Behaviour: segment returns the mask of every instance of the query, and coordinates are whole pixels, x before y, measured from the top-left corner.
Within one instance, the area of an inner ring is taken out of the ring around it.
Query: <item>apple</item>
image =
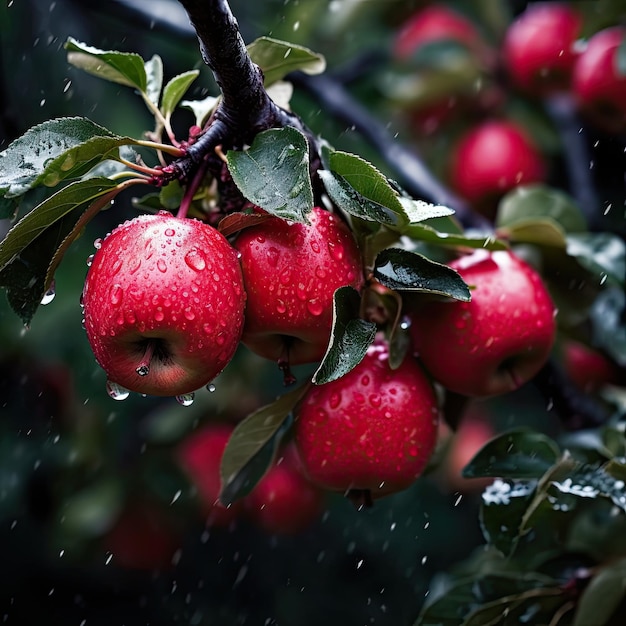
[[[577,41],[581,34],[583,23],[582,15],[570,4],[558,2],[537,2],[528,6],[511,24],[507,30],[502,48],[503,63],[513,84],[530,94],[542,95],[569,89],[573,67],[580,50]]]
[[[226,423],[217,423],[208,425],[189,435],[177,448],[175,455],[179,465],[196,489],[200,508],[208,526],[219,527],[228,527],[242,515],[242,503],[238,501],[228,506],[223,505],[219,500],[221,489],[221,482],[220,467],[223,454],[234,427]]]
[[[265,358],[293,365],[318,361],[324,356],[331,333],[333,294],[337,288],[348,285],[360,289],[363,283],[360,251],[348,227],[337,215],[315,206],[308,216],[309,224],[288,222],[278,217],[271,217],[259,224],[242,230],[233,244],[239,252],[247,298],[246,316],[242,342],[255,353]]]
[[[113,556],[113,564],[127,569],[148,570],[162,570],[172,568],[174,555],[181,547],[182,539],[172,520],[155,504],[145,501],[138,501],[128,505],[123,511],[112,527],[103,537],[102,543],[107,552]]]
[[[572,339],[568,339],[563,342],[562,349],[562,363],[566,373],[573,382],[581,389],[587,392],[592,392],[596,391],[606,384],[619,384],[621,377],[620,368],[605,356],[598,351],[581,342]]]
[[[512,252],[478,250],[449,263],[472,289],[470,302],[447,300],[430,300],[412,310],[410,333],[419,357],[434,379],[450,391],[467,396],[493,396],[513,391],[531,379],[543,366],[550,354],[554,342],[556,326],[554,304],[539,274],[529,265]]]
[[[409,17],[398,32],[393,44],[393,55],[399,59],[407,59],[422,46],[431,43],[444,40],[454,40],[470,48],[474,48],[483,46],[481,36],[472,21],[460,13],[442,5],[432,5],[419,10]]]
[[[362,362],[341,378],[319,386],[312,386],[302,399],[294,425],[294,439],[305,471],[310,480],[324,489],[341,492],[358,501],[368,503],[374,499],[406,489],[421,475],[435,447],[438,432],[439,412],[436,396],[430,381],[420,365],[412,356],[408,355],[397,369],[392,370],[389,364],[388,345],[378,339],[368,350]]]
[[[324,493],[304,476],[301,462],[294,445],[290,443],[279,459],[262,478],[244,500],[244,506],[248,515],[252,521],[265,531],[277,534],[296,534],[305,530],[317,520],[321,513]]]
[[[573,69],[572,90],[581,110],[598,127],[611,133],[619,133],[626,131],[626,73],[619,69],[618,57],[620,48],[624,47],[626,39],[626,26],[614,26],[597,32],[589,40],[586,47],[577,60]]]
[[[546,175],[546,167],[542,154],[531,138],[517,123],[508,120],[490,119],[472,128],[462,136],[452,151],[449,163],[449,177],[451,184],[458,193],[465,198],[480,212],[491,219],[494,215],[497,203],[504,194],[519,185],[543,181]]]
[[[156,214],[139,216],[118,226],[99,244],[87,274],[82,297],[86,334],[97,361],[106,372],[111,383],[139,393],[160,396],[177,396],[193,392],[208,383],[223,370],[234,354],[243,330],[245,297],[243,279],[236,252],[217,230],[199,220],[179,219],[164,210]]]

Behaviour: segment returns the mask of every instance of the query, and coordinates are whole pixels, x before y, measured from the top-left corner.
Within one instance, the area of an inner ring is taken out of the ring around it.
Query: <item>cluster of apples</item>
[[[259,219],[230,239],[200,220],[176,217],[167,212],[139,216],[120,225],[96,245],[82,295],[86,333],[97,360],[107,374],[114,397],[129,390],[143,394],[185,397],[209,383],[228,363],[240,344],[288,369],[288,365],[321,361],[330,340],[334,291],[346,285],[359,290],[372,286],[376,279],[364,273],[361,253],[349,227],[339,215],[316,206],[309,214],[309,223],[294,223],[257,211]],[[311,385],[297,406],[294,439],[305,475],[319,488],[346,493],[363,502],[408,488],[423,472],[436,444],[440,411],[434,382],[456,393],[477,397],[511,392],[534,376],[549,355],[555,335],[555,308],[537,272],[510,251],[479,251],[456,258],[450,264],[472,288],[471,303],[424,298],[406,310],[413,346],[398,367],[392,368],[383,328],[358,366],[339,379],[320,385]]]
[[[604,132],[619,133],[626,129],[626,75],[620,69],[618,54],[626,39],[626,28],[622,25],[608,26],[583,39],[584,19],[579,6],[572,2],[533,2],[510,23],[501,42],[491,43],[472,20],[443,3],[436,3],[421,9],[411,16],[399,31],[394,44],[394,56],[405,63],[428,46],[447,43],[461,45],[483,74],[471,89],[464,85],[434,95],[411,110],[412,124],[418,135],[431,134],[451,126],[451,121],[470,116],[475,123],[454,139],[446,167],[449,184],[478,211],[492,218],[499,199],[517,185],[544,181],[549,173],[549,163],[528,127],[510,115],[509,103],[512,95],[538,102],[546,98],[562,96],[570,97],[587,122]]]

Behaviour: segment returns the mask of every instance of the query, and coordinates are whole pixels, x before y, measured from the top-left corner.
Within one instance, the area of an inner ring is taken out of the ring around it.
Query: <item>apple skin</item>
[[[193,392],[208,383],[223,370],[235,353],[243,328],[245,301],[243,279],[236,252],[217,230],[197,220],[176,218],[165,210],[153,215],[141,215],[115,228],[101,243],[94,256],[86,278],[82,298],[87,337],[97,361],[106,372],[110,381],[139,393],[160,396],[174,396]],[[147,375],[138,375],[137,370],[149,345],[155,347]]]
[[[449,166],[449,179],[455,190],[472,204],[476,210],[489,217],[493,217],[498,200],[507,192],[521,184],[526,184],[543,181],[546,176],[546,167],[543,156],[533,141],[519,125],[511,121],[492,119],[477,125],[463,135],[452,151]]]
[[[471,48],[483,46],[481,36],[472,22],[460,13],[441,5],[432,5],[419,10],[406,20],[395,38],[393,46],[393,53],[396,59],[407,59],[418,49],[427,44],[442,40],[454,40]]]
[[[241,516],[243,509],[241,501],[236,502],[227,507],[220,503],[219,498],[221,487],[220,465],[225,448],[234,428],[229,424],[211,424],[202,428],[188,436],[178,447],[175,454],[179,465],[183,470],[197,490],[201,510],[206,519],[206,525],[214,527],[228,527]]]
[[[538,273],[512,252],[479,250],[450,263],[468,285],[473,286],[471,302],[432,300],[416,308],[412,313],[411,336],[419,357],[434,379],[450,391],[467,396],[490,396],[503,394],[513,391],[532,378],[543,366],[550,354],[554,342],[556,328],[554,304]]]
[[[557,2],[539,2],[530,5],[511,24],[507,30],[502,49],[503,62],[510,78],[516,86],[532,95],[544,95],[568,89],[570,85],[572,70],[579,53],[576,41],[581,34],[583,23],[582,15],[570,4]]]
[[[277,217],[272,217],[258,225],[247,228],[240,232],[233,245],[239,250],[247,298],[246,316],[242,342],[251,350],[262,357],[276,361],[285,360],[292,365],[319,361],[325,354],[331,332],[333,294],[337,288],[348,285],[360,290],[363,281],[360,252],[350,230],[339,217],[319,207],[314,207],[308,216],[311,224],[291,223]]]
[[[581,342],[569,338],[562,344],[562,363],[566,373],[573,382],[582,390],[588,392],[596,391],[606,384],[619,384],[621,377],[619,368],[602,354]]]
[[[303,397],[295,423],[295,442],[306,473],[310,480],[324,489],[346,493],[365,491],[374,499],[406,489],[421,475],[436,445],[439,419],[439,411],[434,389],[419,363],[409,354],[395,371],[389,367],[387,345],[378,340],[369,349],[361,363],[341,378],[319,386],[313,386]]]
[[[276,463],[268,471],[244,500],[244,507],[250,520],[266,532],[283,535],[300,533],[310,527],[320,516],[324,499],[324,493],[304,476],[302,465],[294,445],[290,443]]]
[[[626,38],[626,26],[614,26],[598,32],[589,39],[587,46],[578,58],[574,67],[572,81],[572,90],[580,108],[597,127],[611,133],[618,133],[626,131],[626,75],[619,73],[617,60],[618,50]]]

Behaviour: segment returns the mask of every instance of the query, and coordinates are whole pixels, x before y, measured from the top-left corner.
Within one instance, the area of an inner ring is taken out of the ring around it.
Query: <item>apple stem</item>
[[[153,340],[149,340],[147,344],[144,354],[140,362],[135,371],[138,375],[143,377],[148,375],[150,371],[150,365],[154,352],[157,343]]]
[[[291,370],[289,358],[289,342],[287,339],[284,346],[283,351],[277,362],[279,370],[283,373],[284,381],[284,386],[291,386],[298,380],[293,374]]]

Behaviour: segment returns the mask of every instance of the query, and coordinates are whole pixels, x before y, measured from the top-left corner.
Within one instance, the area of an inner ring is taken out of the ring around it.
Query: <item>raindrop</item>
[[[164,232],[165,236],[170,237],[174,236],[175,235],[175,231],[173,229],[169,228],[167,228]]]
[[[216,387],[213,383],[209,383],[206,387],[206,388],[210,393],[214,393],[216,389]]]
[[[331,255],[335,260],[340,261],[344,258],[344,249],[342,245],[338,243],[336,243],[329,241],[328,244],[329,251]]]
[[[109,294],[110,303],[114,305],[118,305],[121,301],[123,296],[123,289],[119,284],[115,284],[111,286]]]
[[[112,381],[107,380],[106,385],[107,394],[113,399],[117,401],[121,401],[126,399],[130,394],[129,390],[126,389],[120,385]]]
[[[138,375],[143,377],[148,375],[150,371],[150,366],[147,364],[143,364],[139,366],[135,370]]]
[[[176,401],[181,405],[187,407],[192,405],[194,400],[194,393],[192,392],[190,393],[178,395],[176,397]]]
[[[191,249],[185,256],[185,262],[192,270],[197,271],[203,271],[206,267],[206,261],[204,255],[201,251],[196,249]]]
[[[167,270],[167,266],[166,262],[162,259],[159,259],[157,262],[157,267],[160,272],[165,273]]]
[[[311,315],[315,316],[319,316],[323,313],[324,309],[323,305],[319,301],[318,299],[314,298],[315,299],[308,300],[306,304],[308,310]]]
[[[54,300],[56,294],[55,293],[55,287],[54,282],[53,282],[48,290],[46,291],[41,300],[41,304],[43,305],[47,305],[48,304]]]
[[[267,254],[266,252],[268,262],[272,267],[276,267],[278,263],[279,256],[279,252],[277,248],[273,247],[271,247],[267,250]]]
[[[94,255],[89,255],[86,260],[86,263],[89,268],[92,264],[94,257]]]

